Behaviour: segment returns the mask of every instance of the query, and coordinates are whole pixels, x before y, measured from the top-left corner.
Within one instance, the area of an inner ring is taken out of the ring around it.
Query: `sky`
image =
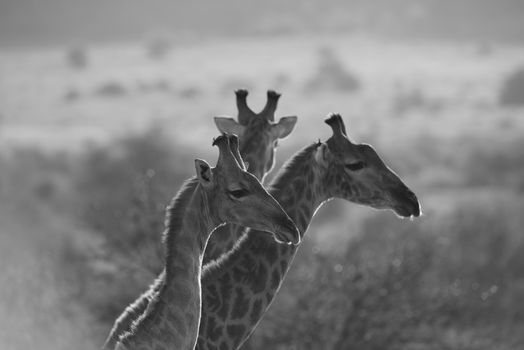
[[[520,0],[337,0],[333,1],[317,0],[269,0],[262,2],[251,0],[196,0],[192,1],[164,0],[0,0],[0,45],[69,45],[98,42],[140,40],[159,33],[181,37],[271,35],[325,31],[330,32],[354,32],[410,39],[414,38],[481,41],[524,41],[524,1]]]

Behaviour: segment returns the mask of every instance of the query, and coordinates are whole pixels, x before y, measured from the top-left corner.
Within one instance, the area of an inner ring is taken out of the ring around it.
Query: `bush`
[[[420,88],[415,88],[410,90],[396,90],[396,93],[393,99],[393,111],[396,113],[404,113],[411,110],[416,109],[427,109],[425,110],[436,112],[442,109],[444,106],[443,102],[435,98],[428,97]]]
[[[69,88],[65,93],[63,97],[63,99],[67,102],[73,102],[78,100],[81,96],[80,92],[77,89],[73,88]]]
[[[88,304],[97,319],[109,325],[124,308],[129,303],[142,293],[162,269],[164,252],[161,242],[161,235],[164,229],[165,208],[183,181],[190,176],[187,165],[180,169],[175,164],[191,165],[191,160],[185,156],[183,147],[173,147],[159,130],[153,130],[148,133],[123,139],[111,147],[114,151],[110,152],[105,148],[95,149],[85,156],[78,167],[75,186],[79,193],[78,207],[81,222],[103,240],[103,246],[97,255],[89,257],[89,263],[83,276],[94,287],[84,291],[83,302]]]
[[[524,154],[521,149],[524,149],[524,139],[517,139],[497,143],[493,142],[479,142],[477,147],[467,152],[461,165],[460,172],[464,175],[465,185],[470,186],[490,186],[505,187],[522,192],[524,189]]]
[[[506,77],[503,83],[499,96],[499,101],[500,105],[505,106],[524,106],[524,67],[521,67]]]
[[[438,194],[440,214],[427,216],[412,222],[397,219],[389,213],[379,213],[353,225],[355,237],[342,253],[320,252],[309,237],[304,240],[277,299],[243,349],[493,349],[521,349],[524,341],[521,331],[524,324],[524,308],[520,302],[524,297],[524,240],[522,236],[524,200],[513,192],[511,200],[495,200],[486,196],[467,201],[458,197],[468,190],[450,195]],[[38,214],[55,212],[47,231],[55,231],[58,219],[82,223],[76,240],[65,240],[59,245],[41,229],[41,221],[35,231],[41,239],[27,240],[55,247],[46,256],[53,257],[52,265],[43,264],[35,254],[34,276],[22,268],[10,277],[4,276],[6,308],[14,302],[30,305],[41,294],[50,299],[52,307],[25,311],[19,326],[9,325],[4,333],[11,336],[22,329],[33,329],[36,336],[27,345],[39,344],[46,335],[58,333],[85,316],[87,326],[77,327],[98,345],[102,342],[117,315],[149,285],[162,266],[163,251],[160,242],[165,206],[181,184],[192,172],[192,161],[185,149],[171,143],[159,130],[154,129],[144,134],[127,137],[107,147],[93,148],[81,156],[49,155],[37,150],[22,150],[0,157],[1,203],[22,202],[19,207],[27,223]],[[488,140],[460,139],[474,145],[475,153],[456,153],[457,146],[453,143],[435,147],[439,143],[424,136],[421,140],[427,149],[416,148],[422,158],[417,164],[437,163],[465,176],[480,176],[476,181],[479,186],[497,184],[513,189],[511,178],[517,181],[523,162],[519,160],[521,140],[495,146]],[[56,327],[40,330],[33,325],[45,325],[46,311],[58,320]],[[69,345],[78,335],[70,333],[60,340]],[[25,278],[38,288],[24,292]],[[49,272],[52,283],[33,277]],[[316,217],[320,235],[325,229]],[[14,250],[4,245],[6,251]]]
[[[509,210],[515,203],[499,203],[493,207],[487,203],[461,209],[455,212],[411,223],[384,214],[364,221],[360,235],[349,245],[343,257],[316,252],[306,239],[303,245],[277,299],[245,347],[249,349],[269,348],[284,349],[406,349],[462,348],[466,349],[489,348],[514,349],[513,344],[524,344],[520,331],[524,323],[524,308],[519,306],[524,290],[514,287],[523,283],[521,251],[524,247],[524,242]]]
[[[84,69],[88,66],[89,62],[88,54],[86,49],[81,47],[75,47],[68,50],[66,54],[66,61],[70,68],[79,70]]]
[[[203,92],[197,87],[188,87],[190,86],[182,88],[179,92],[179,96],[183,99],[193,99],[197,98],[203,94]]]
[[[94,94],[101,97],[119,97],[124,95],[127,93],[127,89],[121,84],[117,82],[106,82],[101,85],[97,88],[95,89]]]
[[[431,261],[432,253],[428,251],[429,241],[420,236],[416,239],[415,229],[410,229],[392,220],[375,219],[367,222],[364,226],[363,232],[348,248],[344,255],[337,257],[330,254],[317,253],[311,254],[312,249],[308,247],[300,248],[308,250],[296,262],[287,279],[278,301],[285,299],[289,303],[274,305],[251,341],[252,349],[265,348],[271,344],[283,349],[292,345],[297,349],[352,349],[389,348],[391,338],[400,337],[404,328],[416,322],[418,315],[418,301],[412,298],[412,294],[419,290],[423,274]],[[384,227],[393,227],[389,233],[384,232]],[[404,244],[414,237],[415,241],[408,244]],[[406,303],[412,299],[412,304]]]
[[[170,91],[171,87],[169,81],[163,79],[159,79],[155,81],[144,82],[140,82],[138,83],[138,87],[141,92],[152,93],[157,92],[161,92],[165,93]]]
[[[156,35],[146,43],[146,50],[148,57],[154,60],[161,60],[166,58],[172,50],[173,46],[172,41],[167,35]]]

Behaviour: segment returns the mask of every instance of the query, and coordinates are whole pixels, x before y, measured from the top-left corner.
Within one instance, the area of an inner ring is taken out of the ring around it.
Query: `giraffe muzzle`
[[[398,204],[394,208],[395,212],[399,215],[403,217],[419,217],[421,214],[421,207],[417,197],[411,190],[407,189],[402,194],[398,196]]]
[[[274,229],[275,235],[276,240],[282,243],[286,244],[297,245],[300,243],[301,239],[300,233],[298,229],[291,219],[289,219],[282,222],[276,224]]]

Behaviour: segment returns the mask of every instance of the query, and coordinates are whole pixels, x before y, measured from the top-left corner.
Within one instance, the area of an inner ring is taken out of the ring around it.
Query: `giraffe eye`
[[[239,199],[244,197],[248,195],[249,192],[245,189],[237,189],[235,190],[229,190],[228,192],[229,196],[233,198],[234,199]]]
[[[365,166],[366,168],[366,163],[362,161],[357,161],[357,162],[345,164],[345,168],[351,171],[357,171],[363,169]]]

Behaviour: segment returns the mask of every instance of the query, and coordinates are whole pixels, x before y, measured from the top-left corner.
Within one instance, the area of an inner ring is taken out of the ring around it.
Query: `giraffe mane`
[[[183,183],[181,188],[168,206],[166,210],[165,228],[162,239],[165,247],[166,261],[170,261],[172,249],[170,249],[174,235],[173,233],[178,231],[182,225],[186,213],[187,205],[191,199],[199,183],[197,177],[193,176],[192,178],[188,179]]]
[[[159,304],[159,301],[156,297],[156,295],[160,294],[165,282],[163,282],[161,287],[158,291],[154,291],[153,294],[149,295],[149,301],[145,310],[131,323],[130,328],[118,336],[118,340],[122,345],[126,346],[129,336],[135,333],[140,325],[152,319],[155,315],[155,311]],[[132,304],[126,308],[126,310],[135,306]],[[147,294],[152,289],[149,289],[143,294]],[[156,284],[156,280],[152,285],[152,286]]]
[[[205,264],[202,268],[202,273],[201,278],[202,282],[208,279],[213,277],[214,271],[218,269],[223,265],[227,264],[229,260],[229,256],[234,254],[239,248],[247,238],[246,234],[245,234],[248,228],[244,227],[243,232],[239,239],[235,242],[232,248],[228,251],[224,253],[214,260],[211,260]]]
[[[198,178],[195,176],[184,182],[176,195],[172,200],[166,210],[165,228],[162,239],[163,243],[165,246],[166,261],[170,261],[172,254],[172,249],[169,248],[173,246],[174,232],[177,232],[181,228],[188,204],[191,200],[199,183]],[[118,336],[120,342],[124,345],[128,335],[133,334],[139,326],[154,317],[156,308],[158,307],[158,300],[152,297],[151,298],[145,311],[136,319],[132,323],[129,330]],[[159,294],[163,292],[161,287],[155,294]]]
[[[278,193],[290,183],[290,180],[296,178],[298,173],[302,172],[302,164],[307,163],[307,160],[311,157],[313,152],[321,145],[320,141],[312,144],[306,147],[299,151],[287,161],[285,163],[279,171],[269,186],[268,191],[274,195]]]

